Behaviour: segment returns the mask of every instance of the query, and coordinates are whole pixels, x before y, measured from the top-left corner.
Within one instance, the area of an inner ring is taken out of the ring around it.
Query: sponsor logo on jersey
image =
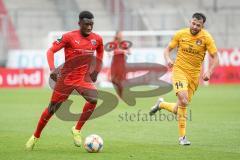
[[[79,46],[80,42],[79,40],[75,40],[75,44],[76,42]]]
[[[183,42],[187,42],[189,40],[186,38],[182,38],[181,41]]]

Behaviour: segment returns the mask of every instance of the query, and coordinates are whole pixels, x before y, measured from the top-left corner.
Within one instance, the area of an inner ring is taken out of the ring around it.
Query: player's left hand
[[[211,73],[208,71],[204,73],[202,77],[202,78],[204,81],[208,81],[210,79]]]
[[[98,72],[97,71],[93,71],[90,75],[92,81],[95,82],[96,82],[98,74]]]

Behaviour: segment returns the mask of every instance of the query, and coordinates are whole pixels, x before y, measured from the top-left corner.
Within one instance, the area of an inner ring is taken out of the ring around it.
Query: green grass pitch
[[[73,145],[72,137],[70,131],[75,122],[68,122],[60,120],[56,117],[53,117],[45,129],[40,140],[31,152],[25,150],[24,145],[33,132],[42,111],[48,104],[51,95],[51,91],[47,89],[0,89],[0,160],[33,160],[67,160],[96,160],[100,159],[104,160],[119,159],[143,160],[176,159],[180,160],[193,159],[219,160],[224,159],[240,159],[240,85],[228,85],[222,86],[216,86],[200,87],[194,96],[189,108],[191,111],[191,118],[187,123],[187,135],[192,144],[188,147],[179,146],[177,141],[178,137],[177,121],[173,120],[154,120],[150,121],[149,117],[144,117],[148,112],[152,104],[154,104],[157,97],[137,99],[137,105],[131,108],[121,101],[116,109],[102,117],[89,121],[84,127],[82,132],[83,138],[92,133],[99,134],[104,140],[104,148],[102,153],[88,153],[82,148],[78,148]],[[83,99],[75,96],[69,98],[75,100],[71,110],[74,112],[80,112],[84,103]],[[174,102],[176,98],[173,91],[163,96],[165,100]],[[129,118],[131,114],[136,116],[139,111],[141,116]],[[169,114],[164,111],[160,113]]]

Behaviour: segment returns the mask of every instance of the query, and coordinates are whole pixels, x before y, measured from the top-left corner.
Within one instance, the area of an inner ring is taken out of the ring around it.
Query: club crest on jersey
[[[92,39],[91,42],[92,45],[96,46],[96,40],[94,39]]]
[[[197,39],[196,42],[196,44],[200,46],[202,44],[202,40],[201,39]]]

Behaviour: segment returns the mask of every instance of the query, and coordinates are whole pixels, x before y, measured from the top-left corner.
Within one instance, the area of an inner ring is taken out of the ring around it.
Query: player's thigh
[[[74,88],[74,87],[69,85],[65,85],[62,81],[57,81],[57,82],[54,88],[51,99],[51,102],[54,103],[64,102],[67,98],[68,99],[69,96],[72,92]]]
[[[178,102],[177,103],[181,106],[187,106],[188,102],[188,89],[189,89],[188,87],[189,81],[187,76],[185,72],[184,73],[181,69],[175,68],[174,68],[172,77],[173,87],[176,94],[178,98]]]
[[[199,80],[198,76],[197,78],[193,78],[189,79],[188,90],[188,95],[189,103],[191,101],[194,94],[198,87]]]
[[[176,94],[181,91],[187,91],[188,89],[188,80],[186,75],[182,70],[174,68],[176,69],[173,70],[172,79],[173,87]]]

